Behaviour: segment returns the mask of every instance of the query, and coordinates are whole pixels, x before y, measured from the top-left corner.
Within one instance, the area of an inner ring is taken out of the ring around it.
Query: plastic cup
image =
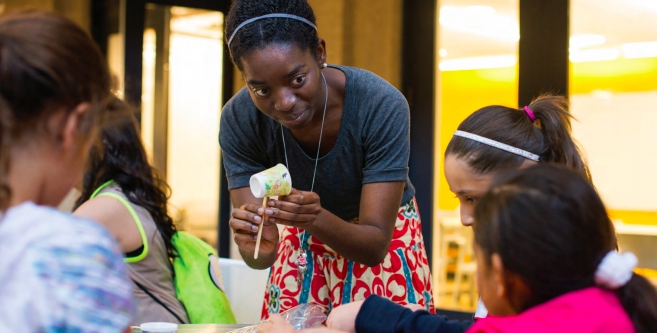
[[[142,333],[176,333],[178,329],[178,325],[173,323],[161,322],[152,322],[150,323],[144,323],[140,325],[140,330],[141,328]]]
[[[250,179],[250,188],[253,194],[256,198],[271,197],[276,196],[287,195],[291,192],[292,182],[290,174],[287,168],[282,164],[276,164],[278,165],[253,175]]]

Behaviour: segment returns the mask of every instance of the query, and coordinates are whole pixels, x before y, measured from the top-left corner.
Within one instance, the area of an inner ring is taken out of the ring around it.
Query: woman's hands
[[[256,240],[259,226],[263,225],[263,230],[260,248],[260,254],[268,254],[275,250],[279,240],[278,230],[276,224],[286,225],[305,229],[313,223],[322,211],[319,197],[316,193],[300,191],[293,188],[289,195],[279,197],[279,200],[269,200],[267,204],[268,208],[264,212],[262,207],[251,202],[246,203],[239,208],[232,211],[232,218],[229,223],[235,234],[234,239],[237,245],[242,248],[251,251],[255,251]],[[262,224],[265,213],[268,216],[264,225]]]
[[[319,194],[312,192],[300,191],[292,188],[289,195],[279,197],[279,200],[269,200],[267,212],[269,222],[295,227],[302,229],[307,229],[311,227],[322,211]]]
[[[248,187],[231,190],[231,199],[235,207],[232,212],[232,217],[229,224],[234,233],[234,240],[240,250],[241,255],[250,267],[257,269],[267,269],[275,262],[277,254],[277,248],[280,238],[277,224],[287,225],[305,229],[313,225],[318,216],[322,211],[319,197],[316,193],[299,191],[293,188],[288,196],[282,196],[277,200],[269,200],[267,210],[255,202],[263,200],[255,198]],[[259,226],[262,226],[262,236],[259,250],[258,259],[253,259]],[[268,217],[263,225],[265,213]]]
[[[275,251],[279,240],[279,235],[277,225],[270,220],[263,224],[264,209],[260,206],[250,202],[243,205],[238,209],[233,209],[232,213],[232,217],[229,223],[234,232],[234,239],[237,245],[242,249],[249,251],[251,253],[255,252],[256,241],[259,227],[263,227],[261,242],[259,250],[259,254],[270,254]]]
[[[363,184],[358,223],[351,223],[322,208],[319,194],[292,189],[290,194],[268,202],[265,212],[269,218],[263,227],[263,235],[258,259],[254,259],[255,241],[257,229],[252,228],[259,226],[262,220],[262,214],[259,210],[262,199],[255,198],[248,187],[231,189],[231,199],[235,209],[230,224],[235,233],[235,241],[239,247],[241,255],[249,266],[256,269],[266,269],[273,265],[277,258],[276,244],[280,241],[276,224],[291,226],[305,230],[344,257],[355,262],[372,267],[380,264],[387,255],[396,222],[404,187],[404,181]]]

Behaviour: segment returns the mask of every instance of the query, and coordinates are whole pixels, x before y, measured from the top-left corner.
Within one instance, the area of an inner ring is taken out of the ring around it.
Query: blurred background
[[[573,125],[575,136],[584,148],[596,186],[603,197],[616,224],[621,248],[637,253],[644,275],[655,277],[657,266],[657,157],[657,132],[653,128],[657,118],[657,2],[646,0],[309,0],[317,17],[319,36],[326,39],[329,63],[363,68],[378,74],[403,92],[411,107],[411,179],[416,188],[425,241],[433,267],[437,308],[472,311],[476,305],[471,230],[460,225],[457,202],[444,180],[442,153],[459,123],[478,108],[493,104],[522,107],[542,92],[554,92],[569,96],[572,114],[579,120]],[[180,226],[216,247],[222,257],[240,258],[227,225],[231,207],[217,138],[222,105],[244,85],[240,74],[230,61],[223,36],[223,22],[231,3],[227,0],[0,0],[0,12],[20,8],[35,8],[56,11],[76,21],[88,30],[106,55],[116,79],[116,92],[140,108],[142,135],[151,160],[172,186],[171,211]]]

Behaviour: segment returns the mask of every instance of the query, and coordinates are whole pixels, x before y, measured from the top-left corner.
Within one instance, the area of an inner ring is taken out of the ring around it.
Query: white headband
[[[536,154],[493,140],[474,134],[458,130],[454,134],[454,136],[464,137],[465,138],[482,143],[486,145],[490,146],[512,153],[523,157],[537,162],[540,160],[540,156]]]
[[[290,14],[274,13],[276,14],[268,14],[252,18],[245,21],[238,26],[234,31],[228,41],[228,48],[230,45],[237,32],[243,27],[248,24],[261,19],[268,18],[288,18],[300,21],[305,23],[317,30],[317,26],[310,21],[302,17]]]
[[[594,277],[596,284],[613,290],[621,287],[627,284],[633,275],[633,270],[637,267],[638,261],[637,257],[633,253],[629,252],[621,254],[615,251],[610,251],[605,256],[597,268]]]

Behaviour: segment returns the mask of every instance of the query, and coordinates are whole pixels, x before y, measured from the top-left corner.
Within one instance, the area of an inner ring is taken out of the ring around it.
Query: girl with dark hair
[[[571,168],[591,182],[590,172],[571,133],[570,115],[567,100],[562,96],[542,95],[520,110],[502,106],[490,106],[479,109],[462,122],[449,143],[445,153],[444,172],[451,191],[455,193],[460,202],[460,211],[461,223],[465,226],[472,226],[475,222],[473,210],[479,197],[486,192],[493,179],[501,173],[545,162],[566,166]],[[480,299],[475,316],[479,318],[487,315],[484,303]]]
[[[65,214],[54,209],[82,176],[88,152],[104,119],[106,106],[111,96],[109,70],[102,55],[89,36],[78,26],[64,17],[37,11],[28,11],[0,15],[0,212],[0,310],[0,332],[128,332],[133,310],[132,292],[121,253],[112,237],[103,227],[92,221]]]
[[[496,182],[475,207],[475,251],[477,258],[476,286],[492,316],[479,321],[467,332],[557,332],[572,331],[584,333],[630,332],[645,333],[657,331],[657,291],[644,277],[632,273],[638,262],[632,253],[619,254],[616,250],[615,231],[604,205],[595,190],[585,178],[568,168],[548,165],[529,168]]]
[[[174,274],[172,264],[176,251],[171,238],[178,231],[167,211],[168,185],[160,179],[149,163],[137,127],[137,121],[122,101],[115,99],[110,107],[112,115],[120,118],[102,130],[99,143],[91,149],[88,164],[88,168],[83,180],[82,192],[74,214],[97,221],[105,226],[117,239],[125,254],[129,275],[132,280],[137,309],[134,323],[159,322],[188,323],[187,313],[177,297],[173,279]]]
[[[272,268],[263,309],[263,319],[305,302],[320,304],[327,311],[341,304],[365,298],[371,294],[387,297],[400,304],[416,303],[433,312],[431,278],[421,233],[420,220],[414,198],[414,189],[408,178],[409,138],[409,107],[402,94],[384,80],[365,70],[327,64],[326,42],[318,36],[313,10],[305,0],[236,0],[227,18],[225,34],[232,58],[248,85],[223,108],[219,138],[234,208],[230,225],[241,254],[249,266],[260,269]],[[248,188],[250,176],[279,163],[285,164],[290,171],[294,188],[290,195],[269,201],[265,210]],[[254,259],[255,237],[261,226],[263,230],[258,259]],[[285,225],[280,236],[276,224]],[[268,223],[260,223],[267,213]],[[307,271],[297,269],[307,263]]]

